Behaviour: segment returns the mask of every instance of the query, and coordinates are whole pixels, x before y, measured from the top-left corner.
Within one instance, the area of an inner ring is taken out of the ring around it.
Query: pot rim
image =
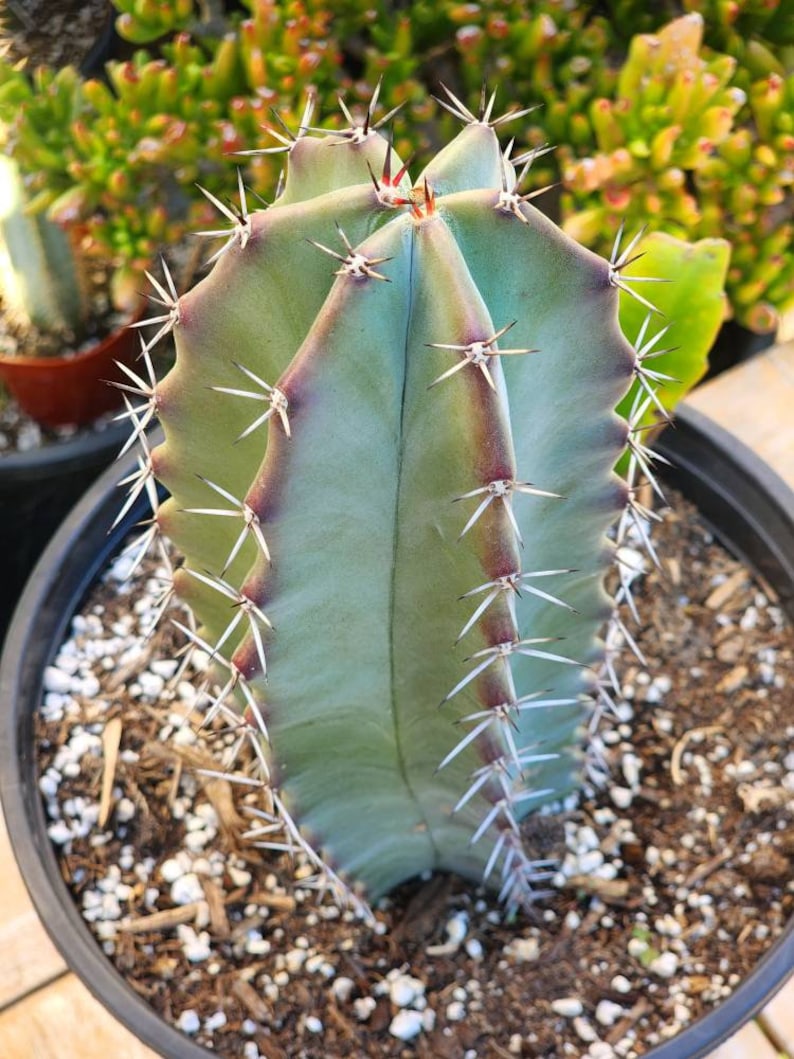
[[[74,433],[55,441],[25,450],[11,450],[0,452],[0,488],[9,481],[45,478],[66,473],[83,464],[85,458],[104,452],[107,448],[120,449],[129,436],[129,427],[125,422],[115,422],[111,416],[103,427],[87,426],[77,428]]]
[[[43,356],[6,354],[0,354],[0,366],[7,367],[12,370],[17,368],[34,372],[38,369],[47,368],[54,370],[63,369],[67,370],[77,363],[83,363],[100,358],[107,349],[113,346],[128,329],[136,326],[142,319],[147,307],[146,303],[143,299],[134,310],[128,312],[125,320],[102,337],[83,348],[70,353]]]
[[[13,849],[36,910],[57,948],[92,993],[115,1017],[157,1053],[182,1059],[204,1059],[213,1054],[167,1023],[140,997],[111,964],[83,919],[60,874],[36,780],[30,701],[39,702],[44,666],[49,663],[68,628],[74,610],[135,522],[147,516],[142,499],[120,526],[109,528],[120,503],[114,487],[127,468],[125,463],[105,472],[77,505],[46,550],[29,581],[15,613],[0,664],[0,699],[6,706],[0,713],[0,796]],[[704,521],[712,526],[732,515],[734,534],[719,533],[776,591],[794,621],[794,491],[751,450],[706,417],[684,406],[678,413],[676,430],[666,432],[655,447],[677,466],[669,479],[699,504]],[[780,988],[794,967],[794,916],[781,935],[731,995],[672,1038],[645,1053],[645,1059],[703,1059],[760,1010]],[[69,554],[69,567],[62,565],[63,554]]]

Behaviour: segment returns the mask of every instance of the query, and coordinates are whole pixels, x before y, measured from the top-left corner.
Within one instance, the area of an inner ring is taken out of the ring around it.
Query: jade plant
[[[268,207],[251,210],[242,178],[235,207],[209,193],[224,223],[202,234],[220,241],[208,276],[180,296],[168,271],[156,278],[141,373],[130,372],[125,397],[142,451],[123,512],[146,492],[155,510],[150,524],[129,548],[135,562],[166,535],[181,559],[170,566],[163,601],[187,609],[173,620],[214,669],[207,691],[206,724],[219,717],[240,732],[227,766],[233,779],[263,785],[266,802],[255,834],[265,847],[304,850],[325,886],[362,909],[402,881],[429,869],[450,870],[495,887],[510,909],[529,905],[541,891],[551,869],[522,838],[522,818],[560,802],[597,769],[597,744],[586,740],[611,702],[614,648],[626,633],[621,607],[628,601],[631,580],[616,559],[627,539],[646,540],[649,514],[640,489],[640,472],[652,473],[642,421],[667,375],[660,369],[666,323],[652,306],[656,277],[632,277],[638,234],[604,260],[575,242],[535,208],[524,184],[537,153],[501,148],[498,132],[525,109],[495,117],[493,96],[475,114],[449,92],[443,102],[464,126],[413,181],[369,111],[334,134],[302,128],[281,138],[287,165],[281,192]],[[722,307],[713,279],[724,259],[688,291],[695,303],[708,287],[710,322],[690,329],[696,343],[717,327]],[[150,349],[169,332],[177,349],[176,363],[161,382],[152,373]],[[637,302],[643,322],[630,342],[619,325],[619,297]],[[151,449],[143,429],[156,414],[165,438]],[[626,417],[615,409],[634,387]],[[158,502],[157,480],[170,495]],[[625,478],[614,469],[626,457]]]

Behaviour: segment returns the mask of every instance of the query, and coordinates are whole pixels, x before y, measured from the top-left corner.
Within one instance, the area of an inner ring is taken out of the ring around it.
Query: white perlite
[[[198,876],[191,872],[178,877],[170,886],[170,897],[176,905],[185,905],[204,900],[204,891]]]
[[[180,1014],[177,1024],[181,1031],[187,1034],[195,1034],[199,1029],[201,1025],[199,1017],[196,1011],[192,1009],[187,1009]]]
[[[652,960],[648,966],[650,972],[662,978],[670,978],[677,973],[678,965],[678,958],[675,953],[669,951],[661,954]]]
[[[583,1013],[583,1006],[581,1000],[576,997],[557,998],[551,1002],[551,1007],[554,1013],[566,1018],[573,1018],[579,1016]]]
[[[626,1013],[624,1009],[621,1005],[605,999],[599,1002],[596,1008],[595,1015],[596,1021],[603,1026],[611,1026]]]
[[[413,1010],[402,1010],[395,1015],[390,1024],[389,1029],[390,1034],[395,1037],[404,1041],[412,1040],[421,1032],[424,1027],[423,1013]]]
[[[425,985],[420,980],[407,975],[400,974],[389,983],[389,995],[392,1002],[397,1007],[404,1008],[410,1005],[420,996],[424,993]]]
[[[353,1001],[353,1011],[358,1021],[364,1022],[369,1019],[377,1005],[377,1001],[371,996],[358,998]]]

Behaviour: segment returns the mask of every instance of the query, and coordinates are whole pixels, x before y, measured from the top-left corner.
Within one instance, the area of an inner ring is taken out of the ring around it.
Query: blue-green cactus
[[[511,906],[531,901],[546,866],[522,843],[520,818],[578,788],[584,764],[583,734],[604,703],[606,637],[622,627],[604,583],[616,551],[607,531],[645,517],[635,489],[613,470],[627,446],[635,464],[645,462],[645,446],[615,409],[635,379],[649,383],[645,366],[618,326],[618,290],[629,291],[633,244],[609,263],[576,244],[530,204],[521,184],[532,155],[511,159],[495,132],[514,113],[493,120],[493,99],[475,116],[452,97],[446,101],[464,128],[414,182],[370,119],[335,134],[283,137],[289,170],[281,194],[269,208],[249,212],[241,184],[239,208],[216,203],[232,227],[207,234],[226,238],[209,275],[185,296],[156,280],[155,337],[173,331],[177,362],[162,382],[132,380],[129,389],[143,400],[131,418],[160,417],[166,440],[143,458],[131,485],[135,494],[157,477],[170,491],[144,541],[162,529],[186,560],[173,574],[174,588],[196,615],[198,632],[184,626],[224,672],[210,712],[241,713],[275,809],[261,831],[269,843],[278,825],[314,852],[328,879],[372,899],[426,869],[447,869],[497,885]]]

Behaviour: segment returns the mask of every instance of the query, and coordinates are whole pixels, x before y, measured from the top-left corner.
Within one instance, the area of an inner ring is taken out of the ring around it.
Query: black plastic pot
[[[773,345],[775,341],[775,332],[756,333],[737,323],[732,319],[723,324],[709,353],[708,369],[701,383],[705,382],[759,354]]]
[[[177,1059],[208,1059],[209,1053],[160,1019],[113,968],[90,933],[61,878],[56,857],[47,835],[44,811],[37,787],[37,763],[33,737],[33,715],[40,701],[43,671],[57,651],[76,609],[133,522],[145,516],[142,510],[133,511],[125,524],[107,533],[120,504],[114,485],[121,473],[115,469],[98,481],[65,523],[36,568],[17,611],[0,667],[0,793],[11,839],[23,875],[41,919],[69,965],[115,1017],[160,1055]],[[794,619],[794,492],[752,453],[704,417],[683,410],[676,429],[667,432],[659,446],[678,468],[669,476],[697,505],[722,541],[745,559],[776,592]],[[647,1059],[703,1059],[768,1002],[794,967],[794,919],[777,942],[729,998],[673,1039],[647,1052]]]
[[[64,441],[25,452],[0,453],[0,510],[3,514],[0,524],[0,645],[24,585],[47,542],[92,482],[115,459],[129,433],[129,427],[124,423],[111,425],[101,431],[83,431]]]

